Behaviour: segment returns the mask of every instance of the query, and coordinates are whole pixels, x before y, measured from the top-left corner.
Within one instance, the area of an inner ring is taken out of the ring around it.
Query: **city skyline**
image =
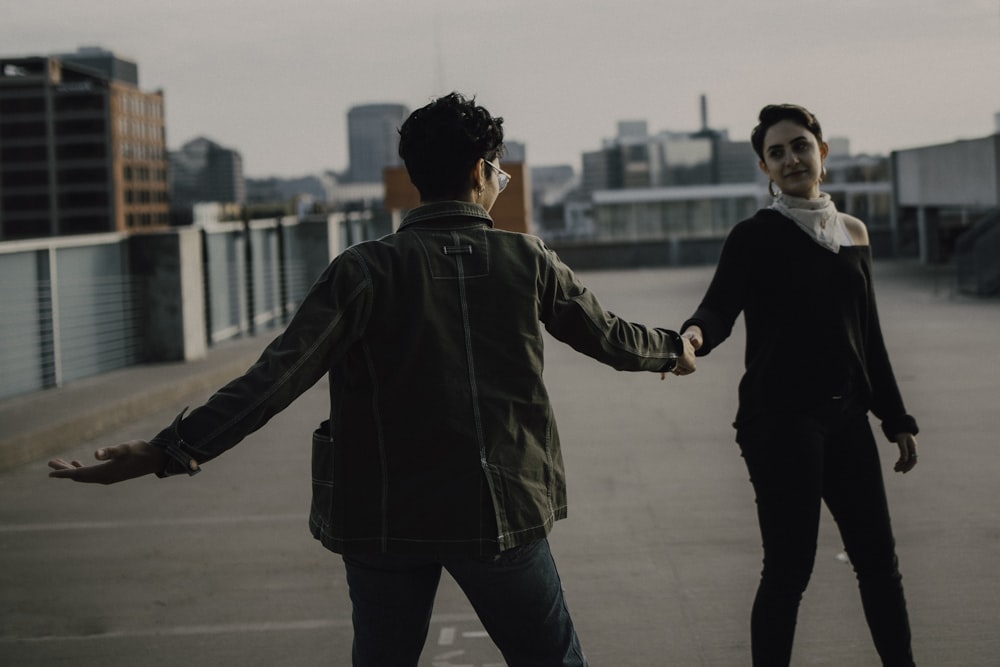
[[[455,0],[400,4],[379,0],[303,0],[284,4],[255,0],[237,4],[109,0],[97,14],[89,5],[62,0],[22,4],[4,16],[3,56],[49,55],[97,45],[138,63],[141,90],[164,90],[168,147],[172,150],[201,135],[241,152],[248,177],[291,177],[328,170],[343,171],[348,167],[347,110],[370,103],[399,103],[413,109],[452,89],[474,96],[493,113],[504,117],[508,139],[525,143],[531,165],[570,164],[579,171],[581,153],[598,148],[622,120],[645,120],[651,132],[700,128],[700,95],[707,95],[709,126],[728,131],[732,140],[746,140],[762,104],[787,101],[804,104],[818,115],[828,136],[850,138],[852,152],[873,154],[993,134],[1000,98],[995,71],[1000,62],[1000,9],[994,0],[964,0],[946,5],[932,0],[884,0],[873,8],[858,0],[830,3],[765,0],[743,4],[637,0],[603,3],[592,0],[514,0],[471,8]]]

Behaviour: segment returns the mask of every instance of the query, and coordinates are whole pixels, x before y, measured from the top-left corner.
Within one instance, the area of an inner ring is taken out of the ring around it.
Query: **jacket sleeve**
[[[619,370],[634,371],[669,371],[675,367],[677,358],[683,354],[683,343],[676,332],[626,321],[601,306],[596,296],[580,283],[570,268],[563,263],[553,251],[543,247],[543,265],[540,269],[539,317],[550,334],[579,352]]]
[[[697,356],[704,356],[730,336],[736,319],[745,306],[750,276],[749,267],[749,255],[747,227],[745,223],[735,226],[724,242],[720,258],[711,282],[700,304],[693,314],[681,327],[681,333],[692,325],[700,326],[703,336],[703,345],[697,352]]]
[[[871,269],[870,253],[863,265],[868,288],[868,313],[866,330],[865,353],[866,371],[871,388],[871,411],[881,422],[882,431],[888,439],[893,440],[897,434],[908,432],[915,435],[919,432],[916,420],[907,413],[898,386],[885,344],[877,309]]]
[[[164,449],[167,454],[167,464],[160,476],[197,472],[199,465],[218,456],[264,425],[272,417],[310,388],[342,358],[349,345],[361,335],[369,312],[371,281],[362,260],[349,250],[336,258],[312,287],[284,331],[268,345],[255,363],[241,376],[228,383],[185,417],[183,413],[149,442]]]

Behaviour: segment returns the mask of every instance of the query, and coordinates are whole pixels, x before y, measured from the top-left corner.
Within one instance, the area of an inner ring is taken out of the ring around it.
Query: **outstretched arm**
[[[59,458],[49,461],[50,477],[71,479],[78,482],[103,484],[107,485],[150,474],[154,474],[162,470],[165,464],[165,454],[163,450],[139,439],[95,450],[95,457],[100,463],[85,465],[76,460],[69,462]]]

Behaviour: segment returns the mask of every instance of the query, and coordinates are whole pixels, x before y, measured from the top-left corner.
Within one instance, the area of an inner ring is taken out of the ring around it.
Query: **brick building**
[[[165,137],[164,101],[162,91],[144,92],[139,89],[137,64],[98,48],[84,48],[73,54],[0,58],[0,240],[165,228],[169,225],[168,162]]]

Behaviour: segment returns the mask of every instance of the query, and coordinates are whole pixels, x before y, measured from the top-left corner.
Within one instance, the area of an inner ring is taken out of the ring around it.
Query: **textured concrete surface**
[[[111,487],[90,487],[46,478],[48,456],[88,457],[97,445],[152,435],[179,412],[249,365],[268,339],[264,336],[214,348],[205,361],[125,370],[56,390],[0,403],[0,457],[8,468],[0,474],[0,665],[130,666],[135,665],[349,665],[350,611],[341,562],[307,535],[309,434],[323,415],[326,398],[322,382],[257,434],[189,479],[141,479]],[[738,333],[685,378],[616,373],[552,341],[547,350],[547,381],[557,409],[569,478],[570,518],[556,525],[551,542],[584,647],[594,666],[749,665],[748,617],[761,562],[752,493],[730,428],[742,358],[742,333]],[[883,325],[904,398],[921,425],[919,466],[907,476],[891,473],[895,446],[883,443],[883,462],[919,665],[976,666],[1000,665],[1000,528],[995,490],[1000,477],[998,352],[1000,303],[957,296],[947,275],[904,261],[875,266]],[[836,528],[825,513],[815,571],[800,614],[793,665],[879,665],[865,626],[852,572],[842,560]],[[582,273],[606,307],[630,319],[674,327],[694,308],[711,276],[711,267]],[[421,667],[498,666],[504,664],[454,583],[444,578]]]

